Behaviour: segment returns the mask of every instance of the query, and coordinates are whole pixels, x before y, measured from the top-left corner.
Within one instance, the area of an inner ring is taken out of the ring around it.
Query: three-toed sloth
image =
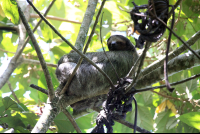
[[[109,49],[110,50],[106,52],[106,55],[102,52],[94,52],[86,53],[85,55],[91,60],[108,75],[114,84],[116,84],[118,79],[117,78],[116,74],[109,60],[111,61],[114,67],[120,78],[125,77],[131,68],[134,64],[138,57],[138,55],[135,49],[135,48],[128,38],[125,37],[121,35],[113,35],[107,40],[107,44]],[[80,96],[85,95],[89,95],[89,96],[98,92],[99,96],[105,89],[109,89],[110,85],[106,78],[98,71],[95,67],[85,60],[84,59],[77,71],[68,89],[67,95],[75,95]],[[80,57],[76,52],[73,52],[66,55],[65,55],[59,60],[57,69],[56,70],[56,75],[58,79],[61,84],[65,84],[73,71]],[[106,57],[107,54],[108,58]],[[84,107],[83,105],[82,108]]]

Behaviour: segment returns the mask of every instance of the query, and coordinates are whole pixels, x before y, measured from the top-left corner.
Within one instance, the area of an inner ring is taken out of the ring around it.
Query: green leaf
[[[81,130],[81,131],[86,133],[88,129],[92,128],[93,127],[94,127],[92,123],[94,122],[96,122],[92,120],[94,115],[94,112],[91,113],[87,115],[82,117],[75,120],[77,123],[77,124]]]
[[[189,112],[191,113],[187,113],[182,115],[177,118],[181,120],[179,121],[181,121],[192,127],[196,128],[196,129],[200,130],[200,119],[199,121],[200,117],[200,113],[198,112]]]
[[[166,126],[169,119],[169,116],[170,112],[168,109],[168,112],[163,112],[159,113],[157,119],[156,117],[155,123],[157,124],[156,128],[159,129],[155,132],[159,133],[166,132],[167,129]]]
[[[15,133],[29,133],[31,132],[23,127],[19,126],[17,127],[15,127]]]
[[[137,126],[138,126],[150,131],[151,130],[153,130],[153,118],[151,114],[149,109],[145,106],[138,105],[138,109],[137,114],[138,112],[137,119]],[[127,114],[126,120],[130,122],[130,123],[134,123],[135,115],[135,109],[132,110],[132,111]],[[120,131],[122,132],[125,130]]]
[[[8,125],[8,126],[14,128],[14,129],[19,126],[24,127],[25,127],[25,126],[20,118],[22,117],[18,114],[12,117],[5,117],[0,119],[1,121],[1,122],[9,124]]]
[[[25,124],[29,124],[33,127],[36,125],[37,121],[38,118],[36,114],[29,112],[25,112],[21,113],[21,114],[23,121],[24,122],[28,122]]]
[[[9,32],[3,32],[3,39],[0,44],[0,48],[2,48],[10,52],[15,52],[17,48],[17,44],[15,47],[13,44],[10,37],[7,37],[11,34],[13,33]],[[14,55],[12,53],[8,53],[6,54],[10,57]]]
[[[1,2],[2,8],[5,14],[5,15],[12,23],[17,24],[18,24],[19,20],[19,16],[17,4],[15,0],[1,0]]]
[[[63,112],[62,112],[58,114],[54,120],[54,122],[58,128],[58,132],[62,133],[66,133],[73,132],[74,131],[74,127],[73,126],[66,116]]]
[[[9,97],[6,97],[2,99],[5,109],[8,110],[9,109],[10,110],[21,111],[25,111],[21,106],[14,101]]]
[[[45,42],[50,43],[51,43],[51,42],[53,38],[53,34],[51,29],[46,23],[42,22],[40,25],[44,39],[42,38]]]

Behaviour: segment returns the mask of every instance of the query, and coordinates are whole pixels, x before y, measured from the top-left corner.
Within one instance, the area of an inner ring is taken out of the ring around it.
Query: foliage
[[[135,97],[138,103],[138,117],[137,126],[153,132],[178,132],[182,133],[199,132],[200,128],[199,116],[200,84],[200,77],[176,86],[174,93],[169,93],[165,88],[161,89],[155,89],[154,92],[149,91],[136,94]],[[14,102],[15,98],[11,93],[9,86],[6,84],[0,89],[0,131],[3,132],[13,127],[16,132],[29,132],[34,127],[42,112],[43,106],[47,99],[47,95],[44,94],[29,87],[30,84],[34,84],[40,87],[47,89],[46,81],[40,65],[23,63],[16,68],[9,79],[12,87],[20,103]],[[133,6],[131,3],[132,0],[107,0],[103,10],[104,13],[102,33],[105,42],[110,35],[119,30],[123,34],[127,35],[128,30],[133,24],[129,14],[121,9],[120,7],[127,11],[131,10]],[[185,42],[195,33],[200,29],[200,1],[183,0],[180,6],[175,10],[176,21],[174,30]],[[65,54],[70,52],[71,48],[65,43],[43,22],[38,30],[34,34],[39,44],[46,62],[57,64],[59,58]],[[55,17],[64,18],[69,20],[81,22],[84,16],[88,1],[86,0],[57,0],[48,14]],[[18,33],[7,30],[0,30],[0,58],[1,72],[3,73],[9,60],[17,50],[18,38]],[[17,26],[19,18],[14,0],[0,0],[0,27],[8,27]],[[66,38],[74,45],[81,25],[73,22],[67,22],[63,20],[57,20],[49,19],[50,23]],[[144,67],[159,59],[165,55],[166,41],[169,34],[167,29],[165,33],[158,43],[154,43],[149,50],[145,59]],[[76,132],[64,113],[60,113],[54,120],[48,132]],[[95,127],[96,111],[76,119],[79,126],[83,132],[88,132],[90,128]],[[196,74],[200,73],[200,65],[190,69],[178,72],[169,77],[169,82],[175,82],[192,76]],[[95,34],[93,37],[88,51],[102,51],[99,35],[100,29],[100,24],[98,24],[95,30]],[[23,51],[23,58],[30,60],[38,60],[37,55],[30,42]],[[39,11],[43,12],[50,4],[50,0],[34,0],[34,4]],[[115,123],[114,132],[133,132],[133,130],[119,123]],[[48,67],[53,83],[55,89],[59,84],[55,74],[55,67]],[[174,50],[183,44],[174,36],[172,36],[170,52]],[[134,124],[134,108],[133,111],[128,113],[126,120]],[[28,24],[33,28],[39,19],[32,16]],[[197,41],[191,48],[195,50],[200,49],[200,41]],[[138,5],[146,4],[148,0],[134,0]],[[96,18],[97,9],[89,32],[89,34]],[[161,81],[151,86],[158,86],[164,83]],[[170,4],[175,4],[178,0],[170,0]],[[127,37],[134,43],[133,37]],[[69,106],[68,111],[73,112]],[[169,26],[171,19],[168,19]],[[24,95],[30,93],[28,97]],[[7,6],[12,3],[13,6]],[[100,7],[100,3],[98,3],[98,8]],[[5,95],[10,96],[5,98]]]

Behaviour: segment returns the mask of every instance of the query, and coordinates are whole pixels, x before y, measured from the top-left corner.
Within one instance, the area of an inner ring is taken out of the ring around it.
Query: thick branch
[[[83,52],[84,55],[86,52],[88,47],[94,33],[96,26],[98,22],[98,20],[104,5],[106,0],[104,0],[102,3],[96,18],[92,31],[89,37]],[[81,64],[83,60],[83,57],[81,57],[78,62],[72,73],[63,89],[61,92],[61,94],[66,93],[67,90],[75,74],[77,70]],[[78,33],[80,34],[83,32],[81,31]],[[113,84],[110,86],[114,87]],[[79,43],[79,40],[77,39],[78,41],[77,42]],[[92,17],[90,17],[91,19],[92,21]],[[85,23],[83,20],[83,24]],[[81,28],[80,30],[82,30]]]
[[[200,64],[200,60],[193,54],[190,53],[192,52],[190,52],[180,55],[173,59],[168,62],[168,74],[169,76],[172,75],[177,72],[188,69],[192,67],[199,66]],[[136,89],[138,89],[152,85],[152,84],[162,80],[163,78],[163,70],[164,66],[162,66],[160,67],[138,80],[136,87]],[[200,50],[197,50],[196,53],[200,54]]]
[[[75,47],[80,51],[82,51],[87,35],[90,25],[92,21],[92,19],[94,15],[95,11],[98,1],[96,0],[89,0],[88,4],[83,20],[80,28],[79,33],[76,40]]]
[[[161,59],[156,61],[150,65],[146,67],[146,68],[142,70],[141,75],[142,76],[146,75],[154,70],[159,67],[162,66],[165,59],[165,57],[164,57]],[[182,53],[186,50],[188,49],[182,44],[180,47],[173,51],[169,53],[168,58],[168,60],[170,60],[174,58]],[[199,31],[193,35],[186,43],[190,46],[194,45],[195,42],[199,39],[200,39],[200,31]],[[139,78],[141,78],[140,76]]]
[[[46,104],[45,105],[45,109],[44,107],[43,113],[39,120],[34,127],[31,133],[46,133],[49,128],[49,127],[54,119],[60,112],[61,105],[57,105],[58,99],[59,98],[54,97],[52,101],[50,103],[48,99]]]

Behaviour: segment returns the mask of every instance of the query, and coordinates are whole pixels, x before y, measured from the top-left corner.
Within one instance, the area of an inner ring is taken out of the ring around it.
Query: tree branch
[[[16,55],[12,58],[15,58],[17,61],[18,58],[22,53],[27,43],[29,42],[30,38],[29,36],[28,36],[23,44],[19,50],[18,54],[17,52]],[[53,5],[56,0],[53,0],[50,4],[46,11],[45,11],[44,15],[45,17]],[[42,19],[39,20],[39,21],[40,22],[38,22],[33,30],[33,34],[41,23],[42,21]]]
[[[156,61],[148,66],[144,69],[142,71],[140,76],[145,76],[146,75],[151,72],[157,68],[158,68],[163,65],[163,63],[165,59],[165,57],[164,57],[161,59]],[[170,60],[174,58],[182,53],[186,50],[188,49],[182,44],[180,47],[173,51],[169,53],[168,58]],[[199,31],[193,35],[186,43],[190,46],[194,45],[195,42],[199,39],[200,39],[200,31]],[[140,78],[142,77],[138,77]]]
[[[17,32],[18,34],[19,30],[17,26],[9,26],[11,27],[7,26],[0,26],[0,30],[5,30],[15,32]]]
[[[20,102],[15,93],[13,90],[13,89],[9,80],[8,79],[7,83],[9,87],[10,91],[11,91],[13,96],[18,103],[20,103]]]
[[[181,84],[194,79],[200,77],[200,74],[198,74],[193,76],[192,76],[189,78],[179,81],[172,83],[170,83],[171,86],[175,86],[176,85]],[[162,88],[166,87],[166,85],[162,85],[160,86],[145,88],[134,91],[134,93],[146,91],[150,90],[159,89],[157,88]]]
[[[74,21],[62,18],[49,15],[48,14],[45,18],[47,19],[60,21],[64,22],[68,22],[78,24],[82,24],[82,22]],[[30,17],[33,18],[40,18],[40,16],[36,14],[30,14]],[[44,14],[44,16],[45,16],[45,15]]]
[[[23,59],[23,63],[26,64],[32,64],[37,65],[35,64],[40,65],[40,61],[31,59]],[[50,63],[46,63],[47,65],[48,66],[53,67],[57,67],[57,64]]]
[[[9,63],[7,68],[4,72],[0,78],[0,89],[1,89],[9,78],[12,73],[17,67],[18,66],[22,63],[23,59],[21,57],[19,60],[19,58],[21,55],[24,49],[30,38],[28,36],[25,41],[25,38],[26,32],[22,22],[20,20],[20,23],[18,27],[19,27],[19,41],[17,51],[14,56],[11,60],[10,63]],[[30,6],[28,5],[25,11],[25,15],[27,19],[28,21],[30,17],[29,13],[30,15]],[[50,5],[47,9],[45,13],[44,14],[45,17],[46,15],[52,6],[55,1],[56,0],[53,0]],[[35,31],[40,24],[42,20],[41,18],[40,21],[35,25],[37,26],[33,29],[33,33]]]
[[[90,43],[95,30],[96,26],[98,22],[98,20],[104,5],[106,0],[103,0],[103,1],[100,8],[95,21],[93,28],[87,42],[83,52],[83,54],[85,54],[89,45],[89,43]],[[67,82],[64,87],[60,94],[66,93],[69,86],[77,70],[81,64],[83,60],[83,57],[81,57],[78,62],[69,78],[67,81]],[[112,82],[111,80],[111,87],[115,87],[114,86]],[[77,39],[78,44],[80,43],[80,39]],[[91,18],[92,21],[92,16],[90,16],[88,17]],[[82,31],[78,32],[80,33],[84,32]],[[83,24],[85,23],[83,20]],[[91,0],[88,2],[93,1]],[[94,1],[98,2],[95,0],[94,0]],[[86,13],[85,16],[87,16]],[[86,32],[85,35],[87,35]],[[95,12],[95,9],[94,10]],[[87,13],[87,10],[86,11]],[[88,28],[89,30],[89,27]]]
[[[32,87],[32,88],[37,90],[47,95],[48,95],[48,90],[42,88],[36,85],[32,84],[29,86]]]
[[[178,6],[182,1],[183,0],[178,0],[174,6],[174,8],[175,10]],[[169,13],[169,17],[167,18],[170,18],[173,12],[173,9],[171,9],[171,11]]]
[[[18,50],[20,49],[24,42],[26,34],[26,31],[20,19],[20,24],[18,25],[19,31],[19,41],[16,54],[15,55],[11,60],[8,65],[8,66],[2,75],[1,74],[0,81],[0,90],[3,87],[10,77],[12,73],[17,67],[18,66],[22,63],[23,59],[21,56],[19,59],[16,59],[15,56],[19,53]],[[28,20],[29,20],[30,6],[27,6],[25,10],[25,15],[27,19]]]
[[[79,127],[72,116],[71,115],[64,107],[62,107],[62,111],[68,118],[74,127],[77,132],[78,133],[82,133]]]
[[[132,88],[138,78],[139,74],[140,76],[141,69],[143,65],[144,60],[146,55],[146,53],[148,50],[151,44],[151,42],[147,42],[145,46],[145,48],[142,54],[139,59],[140,59],[139,64],[139,65],[135,65],[135,67],[133,67],[130,71],[128,75],[133,74],[136,72],[132,72],[136,70],[137,66],[138,66],[137,73],[135,77],[134,75],[134,79],[130,85],[124,90],[126,90],[126,94],[131,88],[131,86]],[[131,77],[130,75],[129,77]]]
[[[200,61],[195,55],[190,52],[180,55],[173,59],[168,62],[168,74],[169,76],[172,75],[177,72],[188,69],[192,67],[198,66],[200,65]],[[139,79],[137,83],[136,88],[139,92],[140,88],[149,86],[163,79],[163,70],[164,66],[162,66],[149,73],[140,79]],[[196,50],[195,52],[199,54],[200,54],[200,50]]]
[[[50,101],[52,101],[54,97],[54,90],[50,75],[44,59],[38,44],[29,25],[25,17],[24,16],[23,12],[22,12],[20,7],[18,5],[18,11],[21,19],[28,33],[30,38],[31,38],[33,45],[36,51],[41,64],[42,68],[43,69],[46,80],[46,81],[48,88]]]
[[[165,26],[169,31],[173,33],[173,35],[179,39],[188,49],[200,59],[200,57],[197,53],[196,54],[194,50],[190,48],[190,47],[187,43],[182,40],[183,39],[179,37],[172,29],[167,26],[165,22],[156,16],[154,14],[154,17],[164,25],[165,25]],[[150,11],[150,13],[151,13],[151,12]]]
[[[80,51],[82,51],[84,46],[85,40],[87,36],[88,31],[94,15],[95,14],[95,10],[98,2],[97,0],[89,0],[88,4],[83,20],[80,28],[79,33],[76,40],[75,47]],[[95,23],[94,26],[92,27],[95,27]]]

